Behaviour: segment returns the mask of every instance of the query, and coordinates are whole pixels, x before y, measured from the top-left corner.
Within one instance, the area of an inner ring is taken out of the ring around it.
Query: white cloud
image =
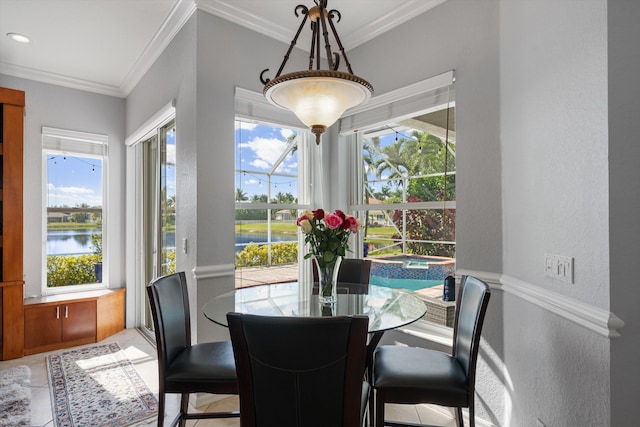
[[[263,160],[257,159],[252,162],[251,161],[251,165],[259,169],[269,169],[271,165]]]
[[[91,194],[95,193],[91,189],[83,187],[60,187],[56,189],[57,192],[76,195],[87,194]]]
[[[248,147],[255,153],[256,159],[252,164],[253,165],[260,168],[266,169],[270,167],[274,164],[287,147],[287,142],[273,138],[266,138],[258,137],[248,142]]]
[[[245,181],[245,184],[250,184],[248,185],[254,184],[258,184],[259,182],[258,180],[254,179],[250,179]]]
[[[258,125],[257,123],[252,123],[236,120],[235,123],[235,129],[242,129],[251,131],[251,130],[255,129]]]
[[[102,199],[100,194],[96,194],[92,189],[84,187],[64,187],[66,186],[57,187],[53,184],[49,183],[47,186],[48,193],[47,194],[49,206],[68,206],[73,207],[84,204],[88,204],[90,206],[102,206]]]
[[[293,130],[289,129],[281,129],[280,133],[285,139],[288,138],[295,133]]]

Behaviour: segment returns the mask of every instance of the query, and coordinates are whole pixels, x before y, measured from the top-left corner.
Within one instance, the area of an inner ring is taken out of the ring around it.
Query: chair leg
[[[182,393],[181,396],[180,411],[180,415],[181,417],[179,423],[179,427],[185,427],[186,425],[186,419],[184,418],[188,413],[188,411],[189,393]]]
[[[375,390],[371,389],[369,396],[368,411],[368,424],[373,427],[375,422]]]
[[[163,427],[164,423],[165,405],[165,394],[163,390],[159,390],[158,401],[158,410],[157,423],[157,427]]]
[[[462,409],[461,407],[457,407],[456,410],[456,425],[459,427],[464,427],[464,423],[463,418]]]
[[[376,392],[375,401],[375,427],[384,427],[384,407],[385,403],[383,394],[379,392]]]

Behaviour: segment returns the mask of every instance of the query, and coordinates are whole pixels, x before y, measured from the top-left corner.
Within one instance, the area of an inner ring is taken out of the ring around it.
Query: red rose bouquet
[[[305,257],[305,259],[314,256],[319,260],[320,268],[327,264],[334,263],[338,256],[345,256],[346,251],[349,250],[348,243],[349,235],[358,231],[360,226],[358,221],[355,217],[344,214],[341,210],[337,210],[333,213],[327,213],[322,209],[310,211],[305,211],[297,220],[297,224],[301,229],[305,235],[305,243],[309,243],[311,251]]]

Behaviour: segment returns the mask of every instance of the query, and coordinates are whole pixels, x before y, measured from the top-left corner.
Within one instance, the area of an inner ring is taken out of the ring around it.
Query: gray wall
[[[637,306],[640,299],[640,286],[631,278],[640,257],[638,246],[640,239],[640,222],[637,214],[640,209],[640,178],[640,144],[638,140],[640,133],[640,86],[637,81],[640,74],[640,25],[640,4],[635,1],[608,1],[608,67],[609,173],[610,267],[610,310],[619,315],[625,322],[622,337],[611,342],[610,376],[611,380],[611,425],[624,425],[637,416],[637,398],[640,394],[640,370],[637,366],[640,356],[640,311]]]
[[[609,159],[607,13],[607,0],[567,1],[540,0],[533,2],[504,1],[500,3],[500,109],[502,165],[503,223],[503,284],[516,284],[527,293],[549,296],[549,304],[559,303],[607,313],[611,291],[609,276],[610,251],[609,184]],[[504,360],[507,378],[505,420],[515,426],[534,425],[537,417],[548,426],[631,426],[631,417],[614,422],[611,416],[610,339],[583,326],[564,309],[554,313],[538,304],[532,304],[511,291],[504,296]],[[544,277],[544,253],[574,257],[574,283],[570,284]],[[625,326],[617,340],[627,341]]]
[[[124,209],[124,137],[125,103],[124,99],[91,93],[4,75],[0,75],[0,86],[26,91],[24,146],[24,260],[25,296],[41,296],[43,263],[42,244],[47,239],[42,234],[43,209],[42,188],[42,126],[109,135],[109,185],[106,197],[108,205],[108,248],[105,254],[108,258],[108,287],[113,288],[122,288],[125,283],[124,260]]]
[[[458,273],[473,272],[485,279],[490,275],[499,275],[502,269],[501,192],[501,173],[498,40],[498,1],[475,2],[450,0],[441,5],[349,52],[349,58],[356,72],[372,83],[377,95],[403,87],[453,69],[456,77],[456,161],[457,179],[456,256]],[[483,335],[478,385],[480,396],[475,405],[478,416],[497,425],[503,425],[503,356],[501,294],[496,291],[492,296]],[[388,336],[390,340],[415,345],[415,340],[395,334]]]
[[[234,287],[234,184],[234,144],[235,86],[261,92],[260,71],[265,68],[276,70],[286,50],[286,45],[201,11],[197,11],[127,99],[127,135],[134,131],[172,99],[176,99],[177,167],[177,242],[188,239],[188,253],[177,253],[178,268],[187,272],[190,288],[191,305],[196,317],[193,321],[198,341],[229,338],[227,330],[216,326],[202,316],[200,308],[212,297],[230,290]]]
[[[126,105],[126,137],[138,130],[149,119],[171,102],[175,102],[176,114],[176,264],[181,271],[191,272],[195,266],[195,249],[185,254],[180,249],[182,240],[186,238],[189,246],[195,245],[197,235],[196,220],[197,193],[193,191],[197,181],[194,149],[196,138],[196,22],[192,17],[182,28],[127,98]],[[127,248],[127,285],[129,296],[127,303],[127,327],[133,327],[142,322],[138,319],[133,319],[138,307],[143,307],[144,293],[140,291],[144,285],[137,274],[139,265],[136,261],[138,255],[134,246],[137,222],[135,216],[135,197],[128,193],[128,212],[127,235],[129,236]],[[132,171],[135,167],[134,148],[129,147],[127,155],[129,163],[128,178],[132,179]],[[196,288],[190,294],[191,306],[195,307]],[[187,274],[188,283],[193,287],[193,279],[191,274]],[[197,325],[197,318],[191,322],[194,329]],[[129,193],[136,184],[132,183],[128,187]]]

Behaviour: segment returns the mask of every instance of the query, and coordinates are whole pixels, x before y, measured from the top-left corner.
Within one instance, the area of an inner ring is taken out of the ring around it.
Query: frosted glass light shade
[[[268,82],[265,86],[264,93],[267,99],[274,105],[291,110],[298,118],[316,134],[316,142],[319,143],[321,134],[330,126],[348,109],[358,105],[370,98],[373,90],[372,86],[365,80],[352,74],[335,71],[321,70],[310,70],[286,74]]]

